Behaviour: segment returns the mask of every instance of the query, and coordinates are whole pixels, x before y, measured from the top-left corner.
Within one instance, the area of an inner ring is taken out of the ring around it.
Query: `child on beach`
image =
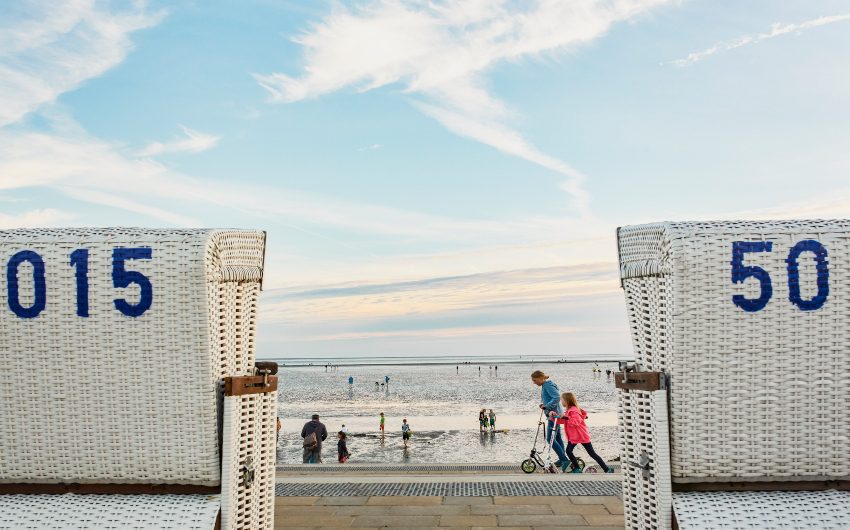
[[[385,416],[383,412],[381,412],[380,415],[380,422],[379,429],[382,435],[383,435],[385,427]]]
[[[350,454],[347,448],[346,439],[346,433],[342,431],[338,431],[338,459],[339,463],[344,463],[350,458]]]
[[[408,441],[410,437],[410,426],[407,421],[404,417],[402,425],[402,435],[404,446],[408,448]]]
[[[567,438],[566,455],[570,461],[562,463],[562,470],[566,472],[568,466],[571,462],[573,466],[572,473],[583,473],[573,453],[575,446],[579,444],[583,445],[589,456],[597,462],[605,473],[613,473],[613,471],[595,451],[592,446],[589,433],[585,421],[587,414],[578,404],[574,394],[569,392],[561,394],[561,402],[565,411],[557,421],[558,424],[564,424]]]

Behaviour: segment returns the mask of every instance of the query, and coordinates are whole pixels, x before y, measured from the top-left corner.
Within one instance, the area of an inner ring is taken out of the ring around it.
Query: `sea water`
[[[616,430],[616,393],[613,381],[604,371],[616,369],[616,363],[533,363],[509,364],[461,362],[457,364],[419,365],[298,366],[281,366],[278,411],[283,424],[277,452],[279,464],[301,463],[302,446],[301,429],[314,413],[319,414],[330,435],[323,448],[323,461],[336,462],[337,433],[345,424],[349,431],[348,444],[352,462],[421,463],[517,463],[526,458],[534,442],[540,413],[540,389],[529,380],[532,370],[543,370],[565,392],[573,392],[589,415],[587,422],[595,449],[605,458],[614,460],[618,453]],[[482,407],[496,412],[496,432],[479,433],[478,415]],[[404,448],[401,437],[402,418],[407,418],[413,432],[408,449]],[[378,428],[380,411],[385,413],[385,434],[381,436]],[[537,445],[541,450],[546,445],[541,433]],[[581,448],[575,453],[588,459]],[[390,383],[381,387],[387,375]]]

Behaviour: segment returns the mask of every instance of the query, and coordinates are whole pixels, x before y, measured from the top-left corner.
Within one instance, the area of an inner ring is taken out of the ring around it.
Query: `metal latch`
[[[261,361],[255,363],[255,374],[263,376],[263,386],[268,388],[269,384],[268,379],[270,375],[276,375],[278,371],[277,363],[271,362],[265,362]]]
[[[643,478],[648,479],[650,474],[650,470],[651,468],[649,455],[643,450],[637,462],[630,461],[626,462],[629,466],[638,468],[642,470]]]
[[[253,482],[255,478],[255,471],[253,465],[253,458],[249,456],[246,460],[244,464],[241,469],[241,485],[246,488],[250,487]]]
[[[619,361],[619,371],[623,373],[623,382],[628,384],[629,376],[628,376],[629,372],[638,372],[642,371],[640,363],[630,363],[626,361]]]

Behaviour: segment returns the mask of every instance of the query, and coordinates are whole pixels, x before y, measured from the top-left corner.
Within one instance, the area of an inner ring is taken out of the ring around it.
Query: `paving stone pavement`
[[[290,530],[297,528],[403,528],[407,530],[418,528],[456,528],[471,529],[497,528],[501,530],[512,528],[529,530],[546,528],[595,530],[624,528],[622,501],[618,496],[471,496],[394,496],[293,496],[276,498],[275,528]]]
[[[461,482],[448,480],[444,482],[379,482],[373,483],[351,482],[325,482],[303,483],[279,482],[276,486],[276,496],[331,496],[335,497],[358,496],[406,496],[410,497],[433,496],[456,496],[465,497],[486,496],[564,496],[579,495],[600,496],[621,495],[622,487],[619,481],[604,480],[525,482],[508,481],[496,482]]]

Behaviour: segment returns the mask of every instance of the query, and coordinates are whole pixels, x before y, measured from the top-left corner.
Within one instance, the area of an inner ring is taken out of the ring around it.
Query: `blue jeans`
[[[568,460],[561,435],[561,430],[559,425],[557,427],[554,440],[552,444],[553,449],[561,462],[565,462]],[[555,421],[549,419],[547,423],[546,433],[547,439],[548,444],[552,435],[552,429],[556,427]]]

